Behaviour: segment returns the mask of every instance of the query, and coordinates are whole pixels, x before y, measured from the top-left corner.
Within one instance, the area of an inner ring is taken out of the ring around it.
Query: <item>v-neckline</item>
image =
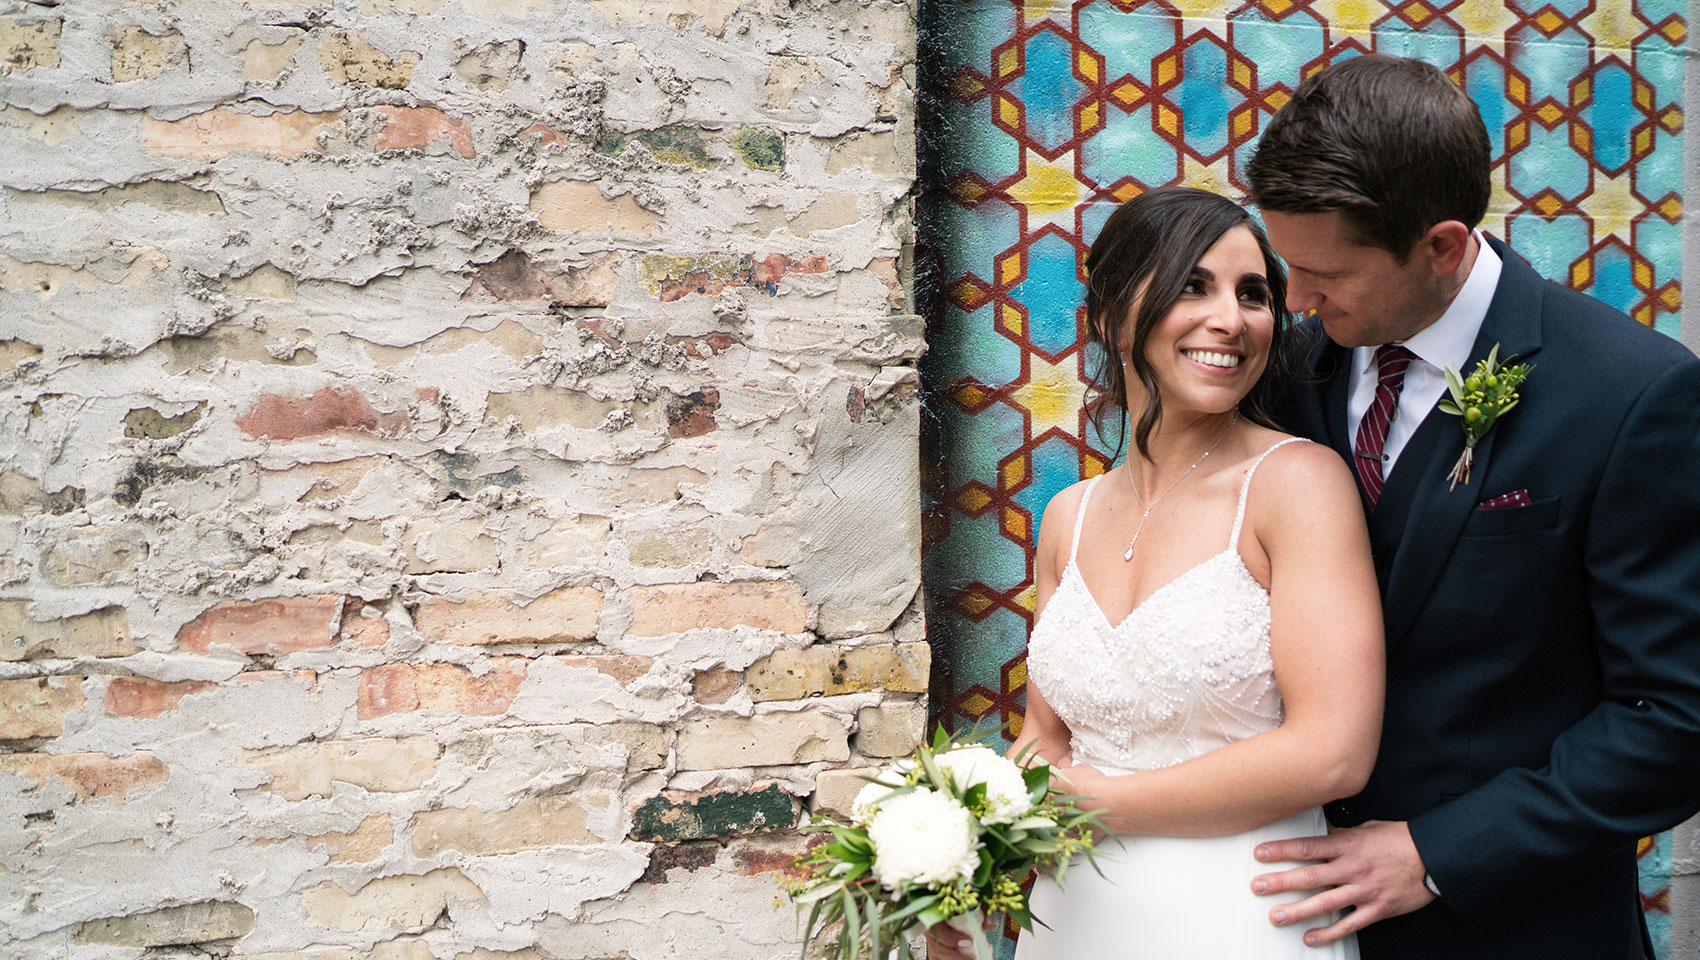
[[[1138,603],[1118,622],[1112,623],[1085,581],[1076,558],[1070,558],[1064,572],[1064,577],[1071,569],[1083,593],[1103,624],[1113,632],[1118,632],[1157,597],[1209,564],[1231,553],[1239,570],[1267,597],[1269,592],[1250,573],[1237,549],[1231,547],[1203,559],[1155,589]]]

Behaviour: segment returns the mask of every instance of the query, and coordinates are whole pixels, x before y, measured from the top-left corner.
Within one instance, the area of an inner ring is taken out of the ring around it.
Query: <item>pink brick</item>
[[[386,151],[421,147],[437,141],[446,141],[464,158],[472,158],[475,154],[468,125],[464,120],[455,119],[434,108],[417,108],[387,106],[378,108],[377,113],[386,118],[386,123],[375,144],[378,151]]]
[[[341,430],[351,430],[380,434],[391,434],[406,426],[406,413],[379,414],[359,391],[351,388],[338,388],[326,386],[307,399],[262,393],[252,411],[237,420],[237,425],[250,436],[284,441],[326,434]]]
[[[166,712],[177,710],[180,702],[187,695],[214,689],[216,684],[204,681],[188,681],[166,682],[143,677],[118,677],[108,684],[104,694],[104,708],[109,714],[126,717],[155,718]]]
[[[339,623],[342,600],[339,595],[226,602],[211,609],[179,630],[178,647],[189,652],[204,653],[213,643],[228,646],[246,654],[284,653],[331,646]]]
[[[494,716],[507,712],[526,676],[528,661],[521,658],[505,658],[492,661],[494,668],[476,677],[465,667],[449,664],[412,665],[392,664],[364,670],[358,698],[359,716],[366,719],[387,714],[422,709],[451,714]]]

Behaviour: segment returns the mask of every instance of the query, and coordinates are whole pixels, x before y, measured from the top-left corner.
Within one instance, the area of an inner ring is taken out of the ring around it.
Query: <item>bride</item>
[[[1132,958],[1217,960],[1356,957],[1353,940],[1311,950],[1298,927],[1276,926],[1281,903],[1252,893],[1257,843],[1325,832],[1320,804],[1361,790],[1375,758],[1383,696],[1383,641],[1377,584],[1355,480],[1335,452],[1273,430],[1267,413],[1285,339],[1284,273],[1261,231],[1241,207],[1209,192],[1170,186],[1125,203],[1110,217],[1089,253],[1086,302],[1092,340],[1104,353],[1097,392],[1131,419],[1133,449],[1123,465],[1057,493],[1043,513],[1036,558],[1038,614],[1030,636],[1026,717],[1013,751],[1032,743],[1119,836],[1100,844],[1103,878],[1083,865],[1068,873],[1064,889],[1042,880],[1032,894],[1032,913],[1046,924],[1020,936],[1016,960]],[[940,926],[928,937],[934,958],[971,957],[967,939]]]

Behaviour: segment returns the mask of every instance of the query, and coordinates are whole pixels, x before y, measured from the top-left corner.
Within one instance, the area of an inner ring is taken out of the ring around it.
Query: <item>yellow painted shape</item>
[[[1170,53],[1159,58],[1154,65],[1154,83],[1159,86],[1165,85],[1174,80],[1178,74],[1179,68],[1179,60],[1177,55]]]
[[[1633,275],[1635,286],[1644,291],[1651,290],[1654,280],[1652,267],[1644,261],[1636,260],[1633,267]]]
[[[1680,309],[1682,302],[1682,293],[1679,285],[1673,284],[1666,287],[1660,296],[1661,301],[1673,312]]]
[[[979,487],[970,487],[960,492],[957,498],[957,503],[960,509],[969,514],[975,514],[984,509],[991,501],[991,496]]]
[[[1625,53],[1624,59],[1629,60],[1628,53],[1645,27],[1634,13],[1632,3],[1619,1],[1598,3],[1594,11],[1579,21],[1580,28],[1593,38],[1595,50],[1603,57],[1607,50],[1619,50]]]
[[[1529,91],[1527,81],[1517,76],[1509,76],[1507,86],[1507,91],[1509,99],[1516,104],[1523,105],[1527,104]]]
[[[999,280],[1000,285],[1006,286],[1016,281],[1022,275],[1024,268],[1024,258],[1020,250],[1001,258],[998,264]]]
[[[1569,285],[1574,289],[1583,289],[1591,283],[1592,277],[1592,264],[1591,255],[1574,263],[1571,268]]]
[[[1030,213],[1049,215],[1072,210],[1079,201],[1082,187],[1075,175],[1072,164],[1067,166],[1050,162],[1032,152],[1027,153],[1026,174],[1006,191],[1012,200],[1025,206]]]
[[[1004,508],[1002,512],[1002,519],[1001,524],[1005,532],[1009,535],[1024,541],[1029,539],[1029,532],[1028,521],[1025,515],[1015,508]]]
[[[1179,116],[1177,112],[1166,104],[1159,103],[1156,108],[1159,127],[1164,131],[1172,136],[1178,136],[1180,125]]]
[[[1019,456],[1002,465],[1000,469],[1000,486],[1006,491],[1014,488],[1027,478],[1027,457]]]
[[[1020,50],[1013,46],[999,53],[997,64],[997,73],[1000,78],[1007,77],[1013,74],[1020,68]]]
[[[1059,427],[1072,434],[1077,428],[1079,412],[1084,402],[1085,387],[1076,373],[1072,356],[1058,364],[1050,364],[1035,354],[1030,361],[1028,381],[1012,391],[1012,400],[1029,412],[1032,422],[1031,432],[1035,437],[1047,430]]]
[[[1571,90],[1570,102],[1573,107],[1579,105],[1588,99],[1592,91],[1591,78],[1583,77],[1574,84]]]
[[[1018,126],[1020,122],[1020,111],[1018,103],[1007,96],[999,96],[998,101],[999,118],[1007,125],[1013,127]]]
[[[1591,150],[1592,140],[1591,131],[1583,125],[1572,123],[1571,128],[1571,143],[1578,150],[1584,152]]]
[[[1683,205],[1677,197],[1672,196],[1667,198],[1657,207],[1658,211],[1668,220],[1674,223],[1680,219],[1683,211]]]
[[[1079,50],[1077,54],[1077,68],[1081,77],[1089,83],[1097,83],[1100,78],[1099,67],[1094,57],[1084,50]]]
[[[1024,318],[1019,310],[1009,304],[1001,304],[1000,309],[1001,321],[1004,327],[1018,336],[1025,336],[1025,325]]]
[[[1096,100],[1083,106],[1080,112],[1079,126],[1082,132],[1094,131],[1101,123],[1100,114],[1100,105]]]
[[[1030,585],[1018,594],[1015,599],[1017,604],[1030,612],[1036,610],[1036,586]],[[1011,685],[1026,684],[1026,669],[1024,664],[1011,669]]]
[[[1545,124],[1549,125],[1553,124],[1562,117],[1563,113],[1562,109],[1555,104],[1549,102],[1536,111],[1536,116]]]

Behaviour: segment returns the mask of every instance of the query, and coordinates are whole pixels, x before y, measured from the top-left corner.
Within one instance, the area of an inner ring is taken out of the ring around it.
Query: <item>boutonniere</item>
[[[1520,399],[1519,389],[1534,367],[1527,364],[1498,363],[1499,346],[1496,342],[1486,360],[1478,362],[1474,371],[1465,377],[1457,369],[1445,369],[1444,374],[1450,397],[1441,399],[1437,407],[1443,412],[1460,417],[1465,439],[1464,449],[1448,476],[1450,492],[1460,482],[1468,485],[1474,449],[1501,417],[1517,406]]]

